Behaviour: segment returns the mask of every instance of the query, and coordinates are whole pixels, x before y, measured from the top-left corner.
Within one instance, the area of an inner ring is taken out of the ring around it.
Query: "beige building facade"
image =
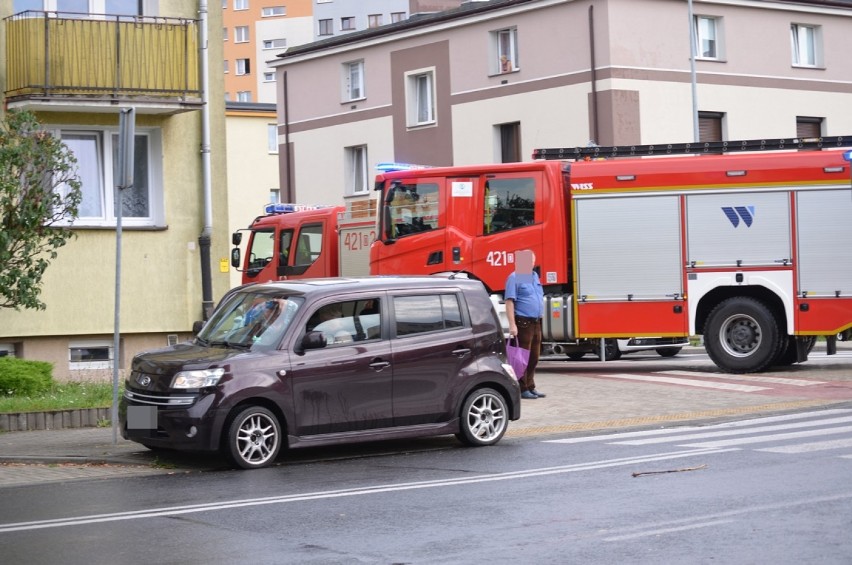
[[[79,218],[72,224],[76,237],[60,250],[44,275],[41,299],[47,305],[45,310],[0,310],[0,350],[18,357],[53,362],[55,378],[77,380],[108,377],[115,357],[124,371],[135,353],[190,338],[193,323],[230,287],[229,269],[218,261],[228,250],[224,104],[206,104],[205,98],[223,100],[222,74],[202,74],[202,57],[206,57],[210,69],[221,69],[221,42],[210,42],[210,49],[201,49],[204,21],[209,30],[222,30],[221,7],[212,1],[204,18],[200,18],[200,0],[150,1],[139,3],[144,13],[126,14],[127,19],[95,13],[71,17],[37,10],[25,13],[5,1],[0,8],[0,62],[6,71],[0,76],[5,108],[33,110],[42,125],[70,147],[77,158],[84,196]],[[113,160],[117,142],[120,109],[135,107],[135,185],[125,193],[121,253],[120,352],[114,352],[117,223],[114,203]],[[27,70],[33,59],[52,69],[48,84]],[[116,37],[133,35],[128,43],[112,50]],[[34,29],[48,30],[49,42],[42,36],[33,41]],[[209,237],[210,251],[202,252],[203,234]],[[146,56],[133,51],[133,45],[143,45]],[[113,68],[111,74],[97,75],[101,68]],[[42,51],[47,43],[63,49]],[[116,67],[126,73],[115,82]],[[73,62],[64,55],[74,48]],[[205,304],[204,287],[211,289]],[[108,89],[92,84],[102,80]]]

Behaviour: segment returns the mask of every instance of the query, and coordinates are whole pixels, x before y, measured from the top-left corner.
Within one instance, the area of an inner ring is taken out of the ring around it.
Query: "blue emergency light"
[[[843,159],[847,161],[852,162],[852,150],[850,150],[843,153]]]
[[[306,205],[291,203],[272,203],[266,205],[264,209],[266,214],[279,214],[297,212],[311,210],[317,210],[330,207],[330,205]]]
[[[427,166],[423,165],[403,163],[385,162],[387,163],[380,163],[376,165],[376,169],[381,172],[388,172],[401,171],[421,169],[428,168]]]

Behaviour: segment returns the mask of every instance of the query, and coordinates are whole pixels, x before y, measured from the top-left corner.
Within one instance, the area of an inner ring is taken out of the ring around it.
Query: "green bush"
[[[47,362],[26,360],[9,357],[0,357],[0,394],[7,395],[27,395],[38,394],[46,391],[53,385],[52,373],[53,365]]]

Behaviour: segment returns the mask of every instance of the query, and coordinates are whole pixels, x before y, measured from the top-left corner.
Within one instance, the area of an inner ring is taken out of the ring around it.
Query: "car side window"
[[[397,337],[462,327],[464,323],[458,296],[454,294],[431,294],[429,295],[403,296],[394,297],[395,328]]]
[[[305,331],[317,331],[322,332],[328,346],[377,339],[381,338],[381,323],[380,300],[376,298],[335,302],[322,306],[311,316],[306,325]]]

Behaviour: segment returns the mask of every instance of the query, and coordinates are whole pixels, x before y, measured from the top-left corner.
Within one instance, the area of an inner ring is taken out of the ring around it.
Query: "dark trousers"
[[[522,391],[535,390],[535,371],[540,355],[542,336],[542,330],[541,321],[516,317],[516,325],[518,329],[518,342],[519,346],[530,351],[529,360],[528,365],[523,377],[519,382]]]

